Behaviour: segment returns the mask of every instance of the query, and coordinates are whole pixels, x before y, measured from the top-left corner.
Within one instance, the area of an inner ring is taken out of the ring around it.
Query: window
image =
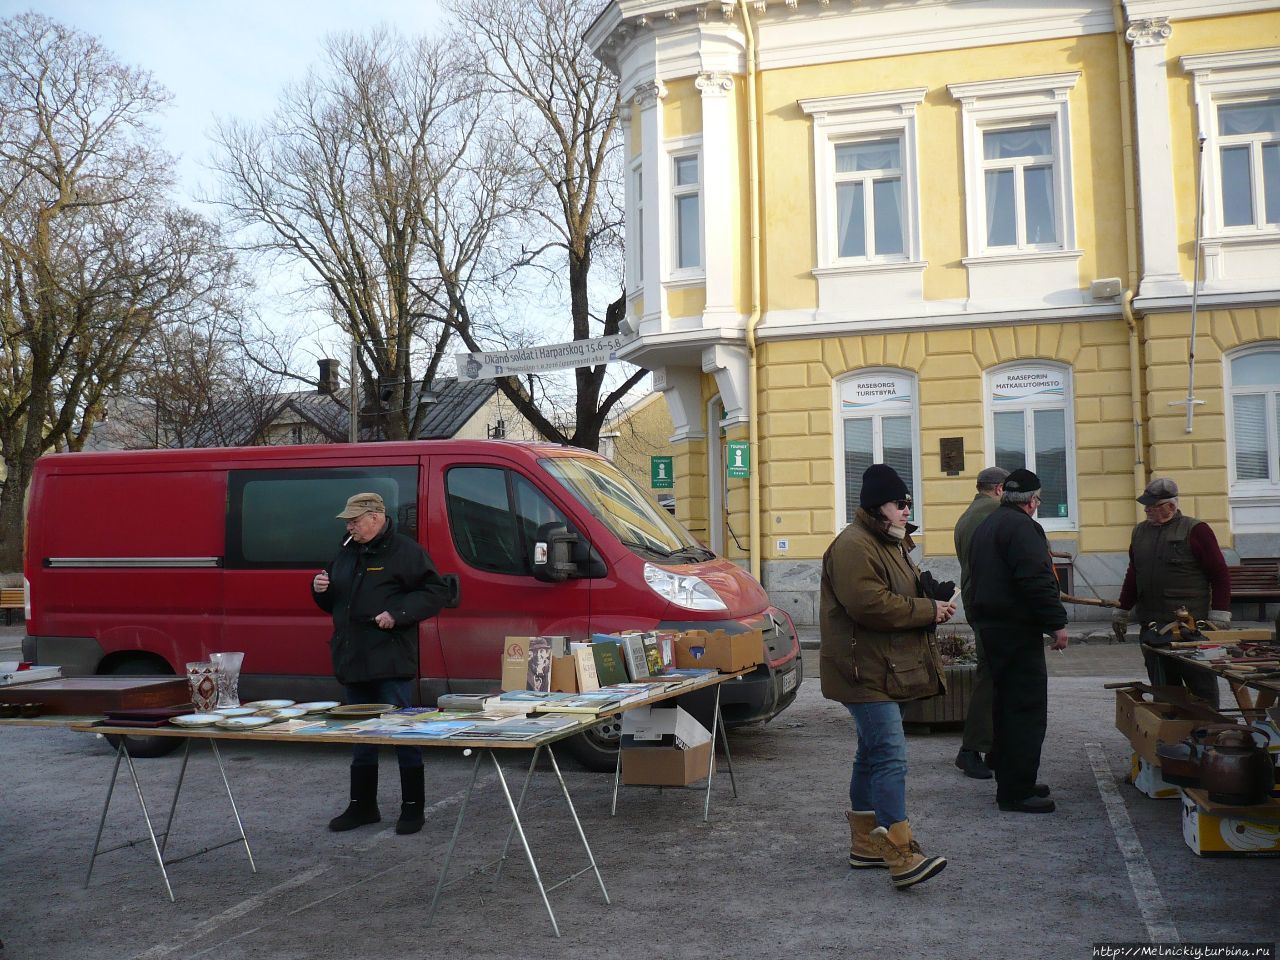
[[[539,526],[551,522],[564,523],[572,529],[563,513],[524,477],[501,468],[470,466],[450,468],[446,473],[447,509],[453,542],[462,560],[471,566],[490,572],[523,576],[531,575],[530,554]]]
[[[674,271],[700,271],[703,265],[702,248],[700,158],[697,153],[672,156],[672,192],[674,208]]]
[[[1038,518],[1044,527],[1051,530],[1074,529],[1076,525],[1074,445],[1074,424],[1071,412],[1072,396],[1069,370],[1055,365],[1039,364],[1021,364],[988,373],[989,447],[994,453],[994,465],[1010,470],[1025,468],[1037,474],[1042,484]]]
[[[858,506],[863,473],[872,463],[885,463],[892,467],[904,481],[915,502],[911,515],[912,522],[919,523],[921,507],[914,376],[898,371],[887,370],[861,373],[837,383],[836,391],[836,421],[839,426],[837,465],[838,483],[843,492],[844,524],[851,521]]]
[[[1217,109],[1222,213],[1224,228],[1241,227],[1257,228],[1270,224],[1280,225],[1280,97],[1269,100],[1220,104]]]
[[[836,230],[835,243],[838,259],[901,256],[904,249],[904,228],[902,151],[900,139],[895,138],[858,142],[843,142],[834,145],[835,175]]]
[[[345,538],[343,521],[335,519],[349,497],[362,491],[380,493],[401,534],[417,539],[417,470],[416,466],[367,468],[297,469],[231,471],[228,478],[227,555],[225,561],[228,568],[309,568],[326,566],[333,558]]]
[[[1261,349],[1253,348],[1228,359],[1229,406],[1233,489],[1240,491],[1280,492],[1280,344],[1273,344]]]
[[[628,289],[637,292],[641,289],[644,279],[643,263],[644,259],[644,215],[643,192],[643,173],[640,165],[641,161],[638,157],[631,168],[630,183],[632,227],[628,240],[628,256],[630,280]]]
[[[1058,245],[1055,178],[1055,148],[1052,128],[1046,124],[1020,128],[984,130],[982,134],[986,243],[987,248],[1008,247],[1023,249]]]

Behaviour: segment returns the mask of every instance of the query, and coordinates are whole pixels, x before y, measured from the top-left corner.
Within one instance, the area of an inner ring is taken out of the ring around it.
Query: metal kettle
[[[1256,727],[1216,725],[1196,732],[1193,736],[1200,744],[1200,780],[1211,801],[1230,805],[1252,805],[1266,802],[1275,784],[1275,765],[1265,746],[1268,741],[1266,732]],[[1261,746],[1255,738],[1261,738]]]

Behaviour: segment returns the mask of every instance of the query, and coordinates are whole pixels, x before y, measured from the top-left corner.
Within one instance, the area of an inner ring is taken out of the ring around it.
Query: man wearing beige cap
[[[312,594],[317,605],[332,615],[334,628],[330,644],[336,678],[345,685],[348,703],[374,702],[408,706],[415,700],[413,687],[418,671],[417,623],[435,615],[447,601],[447,590],[425,550],[415,541],[397,532],[380,494],[356,493],[336,517],[344,521],[348,534],[332,563],[312,579]],[[350,776],[350,804],[344,812],[329,822],[330,830],[343,831],[381,820],[377,806],[378,746],[361,744],[354,747]],[[398,834],[416,833],[424,824],[425,785],[421,748],[396,747],[402,790],[401,814],[395,829]]]
[[[990,779],[993,774],[982,754],[990,752],[992,743],[992,683],[979,630],[970,623],[973,630],[977,662],[962,743],[954,763],[969,777],[976,779]],[[979,471],[976,480],[977,492],[972,502],[958,520],[954,530],[954,544],[960,568],[961,595],[966,604],[971,602],[971,574],[968,555],[973,534],[982,522],[999,508],[1009,470],[996,466],[991,466]]]
[[[1142,629],[1143,655],[1151,685],[1186,685],[1193,693],[1217,707],[1218,701],[1217,679],[1210,672],[1187,666],[1155,653],[1147,641],[1159,638],[1157,630],[1175,619],[1176,608],[1183,607],[1196,619],[1224,629],[1231,625],[1229,570],[1213,531],[1208,524],[1180,513],[1178,485],[1170,478],[1153,478],[1137,501],[1145,506],[1146,520],[1133,528],[1129,553],[1130,560],[1119,598],[1120,609],[1115,618],[1117,626],[1127,626],[1131,607]]]

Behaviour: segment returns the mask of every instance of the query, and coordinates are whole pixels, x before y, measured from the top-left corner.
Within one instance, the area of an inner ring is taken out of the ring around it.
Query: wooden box
[[[168,706],[190,702],[190,691],[185,677],[96,677],[63,678],[11,685],[0,689],[0,703],[39,703],[42,715],[90,716],[102,714],[109,710]]]

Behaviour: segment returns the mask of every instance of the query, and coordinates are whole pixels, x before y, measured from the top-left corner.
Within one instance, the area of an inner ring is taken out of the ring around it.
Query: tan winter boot
[[[897,889],[904,889],[928,879],[945,869],[947,861],[943,857],[924,857],[919,845],[912,838],[909,821],[901,821],[886,828],[877,826],[870,833],[870,842],[889,868],[892,882]]]
[[[887,866],[886,862],[873,845],[870,839],[870,832],[876,826],[875,811],[851,811],[846,814],[849,823],[851,840],[849,858],[850,868],[878,868]]]

